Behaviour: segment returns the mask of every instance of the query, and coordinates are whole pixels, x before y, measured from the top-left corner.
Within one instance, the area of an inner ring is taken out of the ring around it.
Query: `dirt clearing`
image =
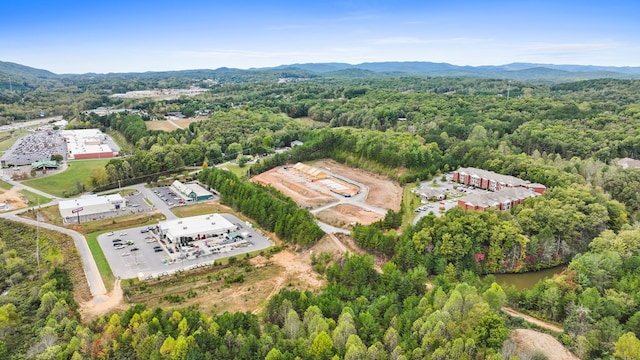
[[[287,196],[291,198],[302,207],[314,207],[331,203],[336,201],[335,198],[328,194],[326,190],[323,192],[319,189],[314,189],[306,185],[306,180],[295,172],[291,172],[282,168],[276,168],[253,177],[251,181],[271,186],[275,188]]]
[[[402,187],[396,182],[394,182],[383,176],[378,175],[359,169],[350,167],[329,159],[313,162],[312,165],[318,168],[325,169],[331,172],[363,184],[368,187],[369,191],[367,196],[366,203],[373,206],[399,211],[402,198]]]
[[[124,305],[122,301],[123,297],[123,292],[120,286],[120,279],[117,279],[114,283],[114,287],[112,291],[103,295],[99,295],[88,301],[81,304],[79,310],[83,320],[90,321],[106,314],[113,310],[118,309],[125,310],[128,306]]]
[[[537,352],[544,354],[548,360],[580,360],[580,359],[563,346],[559,341],[552,336],[544,333],[526,329],[517,329],[511,332],[511,340],[517,345],[517,353],[520,358],[531,358],[531,356]]]
[[[0,193],[0,205],[7,207],[3,208],[0,208],[0,211],[7,210],[13,210],[22,208],[26,207],[26,200],[23,195],[21,195],[15,187],[9,190],[5,190]]]
[[[352,224],[359,223],[363,225],[367,225],[384,218],[384,215],[376,213],[352,204],[341,204],[322,211],[316,214],[319,219],[324,222],[337,227],[348,229]]]

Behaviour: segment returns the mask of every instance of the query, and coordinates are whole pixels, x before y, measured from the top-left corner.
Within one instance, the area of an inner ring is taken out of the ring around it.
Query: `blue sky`
[[[394,1],[390,0],[278,1],[164,1],[111,0],[52,1],[10,0],[3,3],[0,24],[0,61],[9,61],[61,73],[162,71],[167,70],[264,67],[307,62],[334,62],[421,61],[446,62],[458,65],[497,65],[515,62],[627,66],[640,66],[640,6],[637,1],[548,0],[476,1]]]

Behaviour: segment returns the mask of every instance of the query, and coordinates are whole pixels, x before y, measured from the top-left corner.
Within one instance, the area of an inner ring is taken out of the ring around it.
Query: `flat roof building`
[[[126,202],[122,196],[118,194],[112,194],[103,196],[95,195],[84,195],[75,199],[60,201],[59,206],[59,211],[63,219],[80,215],[84,216],[104,213],[113,211],[127,207],[126,206]]]
[[[107,139],[105,134],[98,129],[83,129],[79,130],[64,130],[60,132],[66,143],[67,147],[67,159],[85,159],[106,158],[110,158],[117,155],[106,142]]]
[[[236,230],[237,226],[233,224],[228,220],[219,214],[210,214],[163,221],[159,222],[159,226],[161,231],[162,237],[167,239],[171,242],[176,242],[180,241],[189,242],[193,240],[197,240],[218,237]],[[224,240],[221,237],[220,241]]]

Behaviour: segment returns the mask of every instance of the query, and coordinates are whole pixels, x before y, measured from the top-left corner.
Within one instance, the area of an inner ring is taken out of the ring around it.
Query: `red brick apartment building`
[[[469,195],[458,200],[458,206],[470,210],[483,210],[487,208],[492,207],[502,210],[507,210],[518,204],[522,203],[526,198],[538,196],[544,193],[546,189],[545,185],[530,182],[511,176],[499,174],[493,172],[475,168],[461,168],[453,172],[452,180],[459,183],[481,189],[491,191],[492,193],[479,194]]]
[[[532,197],[540,196],[540,194],[528,189],[520,187],[515,188],[506,188],[495,192],[469,195],[458,200],[458,205],[464,209],[469,210],[484,210],[488,208],[495,208],[499,210],[508,210],[517,205],[522,203],[526,199]]]

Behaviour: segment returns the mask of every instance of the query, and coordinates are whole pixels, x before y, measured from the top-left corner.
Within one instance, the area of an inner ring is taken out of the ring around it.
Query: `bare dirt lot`
[[[272,186],[287,196],[291,198],[302,207],[314,207],[327,204],[335,201],[335,198],[328,194],[311,188],[305,185],[306,181],[302,176],[296,176],[293,172],[289,172],[280,168],[276,168],[253,177],[250,181]]]
[[[175,276],[156,282],[146,282],[135,286],[130,297],[131,303],[143,303],[150,307],[161,307],[165,309],[197,306],[208,315],[227,311],[234,312],[238,311],[258,313],[263,309],[269,298],[284,288],[289,287],[303,291],[307,290],[315,291],[321,288],[326,282],[323,276],[314,271],[311,262],[312,254],[328,253],[334,256],[342,253],[329,238],[326,236],[311,248],[301,252],[286,250],[270,255],[259,256],[249,259],[246,265],[235,266],[231,265],[215,270],[204,269],[199,271],[186,272],[179,277]],[[229,282],[225,280],[236,278],[239,274],[243,276],[243,282]],[[104,306],[93,312],[103,311]],[[131,306],[127,304],[119,306]],[[117,305],[114,309],[120,309]]]
[[[146,121],[145,124],[147,129],[150,130],[159,130],[167,132],[169,132],[173,131],[177,129],[171,122],[164,120],[161,120],[157,121]]]
[[[517,329],[511,332],[511,340],[517,345],[517,352],[520,358],[531,358],[531,355],[537,352],[544,354],[548,360],[579,360],[579,358],[566,349],[559,341],[552,336],[544,333],[526,329]]]
[[[26,201],[24,197],[14,188],[9,190],[0,190],[0,203],[5,203],[9,206],[6,210],[13,210],[26,207]]]
[[[390,180],[385,177],[368,172],[363,170],[352,168],[329,159],[315,161],[312,165],[318,168],[325,169],[331,172],[353,180],[367,186],[369,191],[366,203],[370,205],[399,211],[402,198],[402,189],[399,184]]]
[[[322,211],[316,214],[319,219],[324,222],[337,227],[348,228],[352,224],[359,223],[363,225],[367,225],[384,218],[384,215],[373,212],[355,205],[347,204],[341,204]]]

